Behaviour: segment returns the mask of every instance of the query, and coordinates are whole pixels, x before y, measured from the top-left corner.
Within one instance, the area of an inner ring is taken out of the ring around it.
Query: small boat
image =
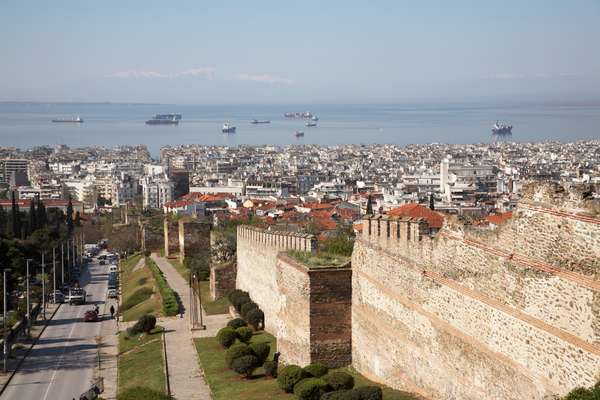
[[[250,122],[253,124],[268,124],[272,121],[268,120],[260,120],[254,119]]]
[[[317,125],[317,123],[313,121],[309,121],[308,123],[307,121],[305,125],[308,127],[316,127]]]
[[[315,116],[314,115],[311,119],[311,120],[317,122],[315,121],[319,121],[319,117]]]
[[[295,135],[297,138],[302,137],[304,137],[304,132],[300,131],[296,131],[295,134]]]
[[[78,116],[68,119],[53,119],[52,122],[55,123],[82,123],[85,121]]]
[[[235,133],[236,131],[236,127],[228,123],[224,123],[222,127],[222,132],[225,133]]]
[[[154,117],[149,120],[148,119],[145,123],[149,125],[178,125],[181,118],[181,114],[156,114]]]

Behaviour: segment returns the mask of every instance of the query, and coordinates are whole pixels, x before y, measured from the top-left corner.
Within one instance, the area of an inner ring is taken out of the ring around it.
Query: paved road
[[[93,262],[83,271],[81,282],[87,293],[87,305],[71,305],[67,303],[62,305],[19,370],[15,375],[0,400],[65,400],[78,399],[81,394],[90,388],[97,360],[97,347],[95,339],[100,333],[101,323],[86,323],[82,321],[85,312],[97,303],[102,313],[107,291],[108,275],[108,268]]]

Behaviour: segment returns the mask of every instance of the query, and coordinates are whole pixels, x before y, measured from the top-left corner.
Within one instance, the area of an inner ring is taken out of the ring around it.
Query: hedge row
[[[152,272],[157,283],[158,288],[162,298],[163,306],[163,313],[167,316],[174,316],[178,314],[180,308],[178,298],[176,292],[169,286],[162,273],[154,261],[149,258],[146,258],[146,265],[148,265]]]

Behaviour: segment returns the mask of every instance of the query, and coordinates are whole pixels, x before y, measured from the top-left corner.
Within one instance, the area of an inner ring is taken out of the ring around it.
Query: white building
[[[174,191],[174,183],[168,180],[165,174],[164,176],[150,177],[145,177],[142,181],[142,189],[143,205],[144,209],[150,209],[163,208],[166,203],[173,201]]]

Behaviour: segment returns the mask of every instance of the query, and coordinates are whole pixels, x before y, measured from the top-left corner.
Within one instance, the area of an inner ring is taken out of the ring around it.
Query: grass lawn
[[[123,316],[123,321],[133,321],[145,314],[153,314],[158,317],[161,313],[162,305],[161,297],[152,273],[147,266],[133,272],[134,267],[142,256],[135,256],[123,263],[123,271],[121,275],[122,279],[121,286],[122,304],[126,303],[129,298],[139,289],[143,287],[148,287],[154,292],[151,297],[124,311]]]
[[[142,257],[143,256],[139,253],[135,253],[137,254],[130,255],[126,260],[122,261],[121,266],[122,270],[125,271],[130,271],[137,263]]]
[[[214,301],[209,301],[211,297],[210,294],[210,283],[207,281],[203,281],[199,282],[202,301],[202,306],[205,311],[207,315],[224,314],[229,312],[230,301],[226,297],[222,297]]]
[[[163,368],[162,334],[161,327],[153,331],[150,335],[146,335],[140,340],[138,335],[132,338],[126,339],[125,332],[120,332],[119,335],[118,386],[118,393],[133,387],[146,387],[164,393],[166,381]]]
[[[255,371],[252,379],[246,380],[226,366],[224,358],[225,351],[218,343],[215,337],[194,339],[194,341],[205,376],[213,394],[214,400],[258,400],[267,399],[280,400],[295,399],[294,395],[283,392],[278,386],[276,379],[264,377],[264,371],[261,367]],[[409,393],[395,390],[390,388],[370,381],[350,367],[338,369],[352,374],[355,379],[355,387],[374,385],[382,387],[384,400],[418,400],[419,398]],[[268,333],[260,333],[252,337],[252,342],[258,342],[262,341],[271,343],[271,353],[269,357],[271,360],[276,349],[276,339]]]

